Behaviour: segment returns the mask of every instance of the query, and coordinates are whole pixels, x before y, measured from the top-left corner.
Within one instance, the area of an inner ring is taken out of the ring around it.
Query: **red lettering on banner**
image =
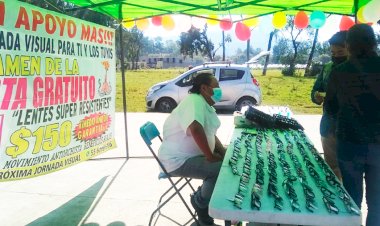
[[[86,25],[82,24],[82,29],[81,40],[85,40],[89,41],[90,33],[90,29],[91,29],[89,25],[85,26]]]
[[[32,31],[36,31],[37,29],[37,25],[42,24],[43,24],[44,21],[43,16],[40,12],[33,10],[32,9],[33,18]]]
[[[27,82],[26,78],[4,78],[3,81],[3,85],[5,85],[6,86],[5,91],[1,105],[1,110],[8,110],[9,106],[12,101],[13,88],[16,87],[16,93],[15,97],[13,101],[12,108],[10,109],[14,110],[18,108],[18,107],[23,108],[27,107],[26,106],[27,96]]]
[[[70,20],[68,22],[68,36],[71,38],[75,37],[77,29],[75,24],[74,21]]]
[[[103,34],[105,33],[103,29],[101,28],[98,30],[99,34],[97,42],[99,43],[103,43]]]
[[[27,79],[25,78],[19,78],[18,80],[16,92],[15,99],[12,105],[11,109],[13,110],[18,109],[22,109],[26,108],[27,92]]]
[[[20,7],[20,8],[15,26],[15,28],[19,28],[23,25],[25,30],[30,30],[30,23],[32,24],[32,31],[36,31],[40,26],[44,26],[45,29],[48,34],[54,34],[58,30],[60,36],[63,36],[65,32],[65,29],[67,29],[68,36],[71,38],[75,37],[77,30],[76,25],[74,21],[63,18],[49,14],[43,15],[41,12],[34,10],[31,11],[32,15],[32,21],[30,22],[28,13],[24,7]],[[1,6],[0,4],[0,26],[1,24]]]
[[[57,19],[60,31],[60,34],[58,35],[63,36],[63,34],[66,22],[66,20],[64,17],[61,21],[61,18],[57,17],[55,18]]]
[[[15,28],[20,28],[22,24],[23,25],[23,27],[24,25],[26,30],[30,30],[30,27],[28,15],[25,8],[24,7],[20,7],[20,8],[17,20],[15,26]]]
[[[85,41],[95,42],[101,44],[107,44],[112,45],[113,32],[112,32],[105,30],[102,28],[97,29],[96,27],[90,27],[88,24],[87,26],[83,24],[82,25],[82,29],[81,40],[87,40]]]
[[[0,2],[0,25],[3,26],[4,24],[5,10],[5,6],[4,2]]]
[[[56,22],[54,18],[51,14],[47,14],[45,17],[45,28],[48,34],[54,34],[54,31],[55,33],[57,27]]]
[[[95,98],[96,89],[95,82],[95,76],[74,76],[70,77],[55,77],[55,80],[51,77],[37,77],[34,79],[33,100],[33,106],[37,108],[60,104],[65,104],[70,102],[74,103],[80,101],[91,99],[91,100]]]

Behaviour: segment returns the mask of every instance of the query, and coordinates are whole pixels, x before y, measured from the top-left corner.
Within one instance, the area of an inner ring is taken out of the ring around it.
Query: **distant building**
[[[174,56],[170,54],[150,54],[145,56],[141,56],[140,59],[141,62],[145,62],[147,67],[150,68],[155,68],[159,69],[166,68],[183,67],[187,67],[190,65],[195,65],[202,64],[203,62],[199,60],[195,60],[190,58],[189,57],[185,58],[182,56]]]

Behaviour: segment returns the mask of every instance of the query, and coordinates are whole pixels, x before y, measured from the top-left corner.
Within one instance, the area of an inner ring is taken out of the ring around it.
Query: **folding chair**
[[[161,215],[165,216],[160,211],[163,206],[168,203],[171,199],[177,195],[179,196],[185,206],[192,217],[189,221],[185,223],[185,225],[189,223],[193,218],[198,226],[200,225],[196,217],[195,213],[193,213],[189,206],[183,197],[180,192],[188,184],[195,193],[195,191],[193,187],[190,182],[193,179],[189,178],[181,177],[175,182],[173,181],[173,177],[170,176],[162,163],[158,158],[152,147],[152,140],[158,137],[162,143],[162,139],[158,130],[153,123],[148,121],[144,125],[140,127],[140,134],[146,144],[154,157],[163,171],[163,172],[159,174],[159,179],[166,178],[170,181],[171,187],[161,195],[158,203],[158,207],[152,212],[149,223],[149,226],[151,225],[154,216],[157,212]],[[173,193],[165,199],[163,198],[170,193]],[[175,222],[175,221],[167,217],[169,219]],[[179,186],[182,180],[181,186]]]

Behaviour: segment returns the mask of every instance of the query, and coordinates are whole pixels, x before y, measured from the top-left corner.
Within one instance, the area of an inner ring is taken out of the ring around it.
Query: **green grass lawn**
[[[315,79],[301,76],[291,77],[282,76],[280,70],[268,70],[266,76],[262,76],[262,70],[254,70],[253,72],[260,85],[262,91],[263,99],[262,105],[274,105],[289,106],[292,111],[297,114],[322,114],[322,107],[311,102],[310,97],[310,92]],[[127,107],[128,112],[146,112],[145,101],[145,96],[149,88],[156,83],[173,78],[183,73],[186,69],[162,69],[160,70],[152,69],[133,71],[126,71]],[[121,73],[117,73],[116,102],[116,111],[118,112],[123,111],[122,90],[122,82]]]

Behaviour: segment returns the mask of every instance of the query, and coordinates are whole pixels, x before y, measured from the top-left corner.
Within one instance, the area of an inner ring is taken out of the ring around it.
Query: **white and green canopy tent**
[[[64,0],[73,4],[77,7],[67,9],[71,11],[75,10],[88,9],[110,16],[121,23],[159,16],[174,14],[180,14],[198,17],[208,18],[208,15],[245,15],[245,19],[248,19],[273,14],[279,12],[283,12],[289,15],[295,15],[300,11],[304,11],[311,14],[314,11],[321,11],[327,14],[343,15],[356,17],[359,8],[371,2],[371,0],[280,0],[187,0]],[[122,56],[121,56],[123,99],[125,126],[126,152],[126,157],[129,159],[126,112],[127,108],[125,82],[124,61],[123,50],[121,49]],[[120,36],[120,40],[122,40],[122,32],[119,32]],[[210,19],[218,20],[214,17]],[[122,30],[122,25],[118,27]],[[372,0],[373,1],[380,1],[380,0]]]

